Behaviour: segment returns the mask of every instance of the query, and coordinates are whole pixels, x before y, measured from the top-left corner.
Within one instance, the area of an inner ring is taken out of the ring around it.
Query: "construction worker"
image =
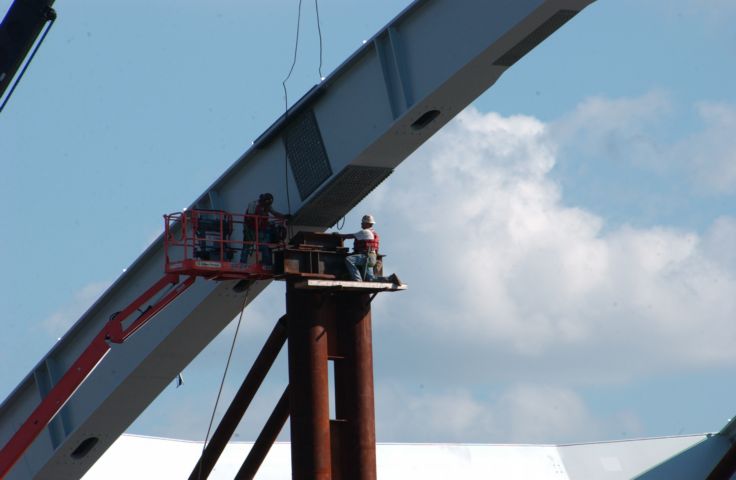
[[[272,194],[267,192],[259,195],[258,199],[250,202],[245,212],[246,216],[244,223],[244,230],[243,234],[244,242],[256,242],[256,231],[258,232],[257,241],[261,255],[261,265],[266,269],[270,269],[272,265],[272,256],[271,247],[267,244],[280,240],[278,226],[271,222],[271,217],[285,220],[289,220],[291,216],[277,211],[272,207],[274,199]],[[243,247],[243,251],[241,255],[241,263],[247,263],[248,258],[253,251],[254,243],[245,243]],[[255,217],[247,217],[252,214]]]
[[[373,227],[375,223],[374,216],[367,214],[362,217],[361,224],[361,230],[352,234],[342,234],[335,232],[334,234],[343,239],[354,239],[353,253],[346,257],[345,262],[351,280],[358,281],[374,281],[375,279],[373,268],[377,262],[380,239],[378,234]],[[360,271],[361,267],[365,272],[365,277],[362,276]]]

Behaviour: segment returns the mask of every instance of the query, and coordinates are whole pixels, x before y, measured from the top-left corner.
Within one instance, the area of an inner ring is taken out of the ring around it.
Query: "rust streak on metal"
[[[334,314],[334,304],[326,300],[320,292],[306,292],[295,289],[290,281],[287,285],[288,344],[289,357],[290,407],[292,474],[293,479],[331,480],[332,476],[331,468],[330,429],[328,383],[328,329],[329,317]]]
[[[342,468],[345,478],[360,480],[373,480],[377,479],[376,466],[376,452],[372,336],[370,294],[346,293],[337,295],[339,330],[341,349],[345,352],[345,360],[336,363],[336,401],[340,403],[338,415],[346,420],[342,445]]]

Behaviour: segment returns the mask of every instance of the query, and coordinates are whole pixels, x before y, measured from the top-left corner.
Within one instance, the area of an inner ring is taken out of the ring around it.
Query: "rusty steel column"
[[[331,462],[328,370],[328,332],[327,325],[334,314],[334,304],[321,292],[307,291],[296,289],[290,281],[287,285],[286,301],[287,308],[290,418],[291,438],[292,477],[296,480],[332,480]]]
[[[337,319],[340,348],[345,358],[335,363],[336,390],[335,395],[338,418],[346,420],[340,452],[342,456],[341,463],[344,478],[354,480],[373,480],[377,479],[374,394],[370,295],[361,293],[342,293],[337,295]]]

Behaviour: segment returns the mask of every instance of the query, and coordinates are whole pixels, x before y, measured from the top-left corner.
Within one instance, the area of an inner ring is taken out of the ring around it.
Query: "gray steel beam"
[[[499,78],[509,66],[594,0],[416,0],[296,104],[287,115],[275,122],[193,205],[241,212],[250,200],[266,190],[276,195],[276,209],[286,210],[288,194],[297,229],[323,230],[345,214],[391,173],[396,166]],[[48,435],[40,436],[7,478],[79,478],[191,360],[228,324],[241,308],[244,294],[233,290],[235,282],[216,283],[198,280],[185,295],[177,299],[125,344],[116,345],[62,410],[62,429],[54,425]],[[4,444],[34,408],[47,387],[46,363],[63,373],[112,314],[121,309],[161,277],[163,266],[162,238],[157,239],[92,306],[0,406],[0,444]],[[248,296],[252,300],[269,282],[257,282]]]

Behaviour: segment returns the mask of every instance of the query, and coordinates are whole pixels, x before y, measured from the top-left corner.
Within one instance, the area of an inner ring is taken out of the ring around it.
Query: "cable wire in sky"
[[[209,423],[206,435],[203,443],[202,454],[199,462],[197,478],[201,478],[202,470],[202,463],[205,451],[218,405],[222,392],[236,342],[243,317],[244,311],[247,304],[250,286],[245,292],[243,303],[236,327],[225,367],[218,392]]]

